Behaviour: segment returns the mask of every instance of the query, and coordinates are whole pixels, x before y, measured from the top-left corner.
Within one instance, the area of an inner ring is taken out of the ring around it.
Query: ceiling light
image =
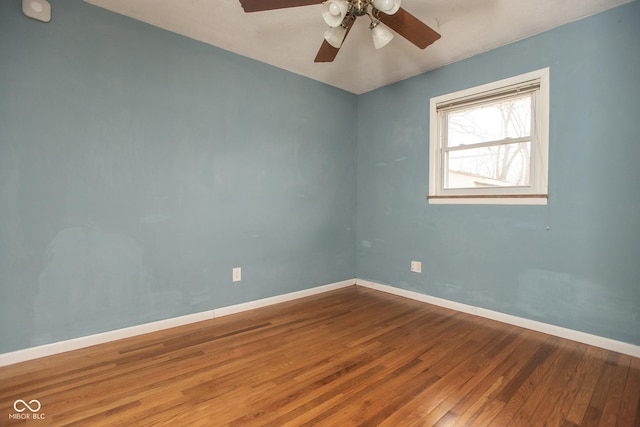
[[[323,3],[323,10],[322,14],[325,21],[330,27],[339,27],[342,23],[349,9],[349,5],[347,0],[328,0]]]
[[[395,14],[401,6],[401,0],[373,0],[373,7],[389,15]]]
[[[377,22],[372,22],[370,27],[372,31],[372,36],[374,45],[376,49],[380,49],[389,43],[394,37],[390,30],[383,26],[379,25],[379,21]]]
[[[395,14],[400,8],[401,0],[328,0],[322,3],[323,7],[322,14],[324,21],[331,27],[325,31],[324,38],[331,46],[338,49],[340,48],[350,26],[357,17],[366,15],[371,19],[370,27],[375,48],[380,49],[390,42],[394,37],[391,31],[385,27],[380,25],[380,14],[383,13],[389,15]]]
[[[345,38],[347,31],[347,29],[341,26],[336,27],[331,27],[326,30],[324,34],[325,40],[332,46],[336,48],[340,48]]]
[[[51,8],[50,3],[46,0],[22,0],[22,10],[25,15],[30,18],[44,22],[50,22],[51,18]]]

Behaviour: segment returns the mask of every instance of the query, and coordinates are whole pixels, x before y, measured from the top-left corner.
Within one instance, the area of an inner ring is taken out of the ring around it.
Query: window
[[[430,101],[430,142],[429,203],[546,204],[548,199],[548,176],[549,68],[434,98]]]

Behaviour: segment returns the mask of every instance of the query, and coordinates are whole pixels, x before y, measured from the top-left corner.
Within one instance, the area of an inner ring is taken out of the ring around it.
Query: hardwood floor
[[[368,289],[354,286],[300,300],[0,368],[0,425],[29,425],[224,426],[353,426],[640,426],[640,359]],[[14,420],[16,399],[40,401],[40,419]]]

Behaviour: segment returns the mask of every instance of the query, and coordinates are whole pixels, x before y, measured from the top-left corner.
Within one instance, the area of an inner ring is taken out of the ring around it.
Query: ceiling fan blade
[[[422,22],[401,7],[395,14],[389,15],[382,13],[379,14],[380,21],[396,32],[404,37],[418,47],[423,49],[439,39],[441,35]]]
[[[339,49],[332,46],[325,40],[320,47],[316,56],[316,59],[313,60],[313,62],[331,62],[335,59],[338,54]]]
[[[324,40],[314,60],[315,63],[324,62],[333,62],[335,59],[340,49],[334,47],[325,40]],[[345,37],[343,43],[347,36],[355,21],[355,19],[350,19],[348,25],[346,29]]]
[[[322,0],[239,0],[245,12],[253,12],[270,10],[288,8],[318,4],[322,2]]]
[[[324,62],[333,62],[340,48],[336,48],[331,45],[325,40],[324,40],[320,48],[314,61],[315,63]]]

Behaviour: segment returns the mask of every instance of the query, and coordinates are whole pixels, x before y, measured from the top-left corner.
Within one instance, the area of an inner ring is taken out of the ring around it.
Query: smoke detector
[[[22,0],[22,10],[24,14],[28,17],[39,21],[46,22],[50,22],[51,18],[51,7],[50,3],[46,0]]]

